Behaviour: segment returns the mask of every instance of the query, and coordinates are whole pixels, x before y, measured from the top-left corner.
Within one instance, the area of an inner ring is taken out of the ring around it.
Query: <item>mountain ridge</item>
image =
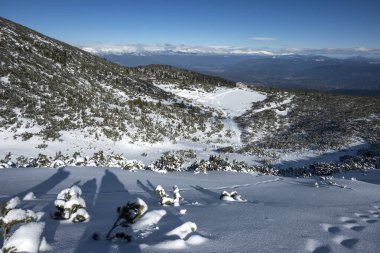
[[[102,54],[102,56],[112,61],[125,66],[129,66],[144,65],[153,63],[160,64],[169,64],[178,67],[185,68],[207,74],[220,76],[238,82],[242,82],[270,87],[294,88],[305,89],[314,89],[322,91],[356,90],[369,91],[375,91],[380,89],[380,64],[379,59],[375,59],[359,57],[341,58],[335,58],[317,55],[284,55],[270,56],[258,55],[254,56],[234,55],[198,55],[184,54],[180,55],[162,54],[135,55],[133,54]]]
[[[89,135],[95,136],[104,135],[109,139],[118,140],[127,135],[130,141],[147,141],[155,142],[186,135],[197,132],[209,125],[220,122],[220,118],[212,116],[212,112],[205,108],[195,107],[185,103],[180,99],[154,85],[156,81],[181,80],[181,85],[187,86],[197,85],[212,88],[218,86],[233,86],[234,83],[221,78],[208,76],[185,70],[176,69],[171,67],[154,65],[145,67],[128,68],[120,66],[64,43],[55,40],[22,26],[1,18],[0,23],[0,40],[1,56],[0,73],[2,90],[0,115],[2,125],[13,132],[15,138],[29,139],[36,135],[45,140],[55,140],[60,138],[60,132],[78,129],[86,129]],[[189,126],[183,123],[191,121],[199,123]],[[183,131],[176,132],[181,126]]]

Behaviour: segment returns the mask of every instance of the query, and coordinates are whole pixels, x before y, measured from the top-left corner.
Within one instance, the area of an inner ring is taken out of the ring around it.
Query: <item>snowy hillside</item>
[[[0,171],[0,196],[2,200],[8,200],[17,195],[21,200],[19,208],[34,211],[38,217],[37,222],[11,228],[12,239],[9,243],[19,240],[19,244],[11,244],[23,248],[27,252],[81,252],[287,252],[356,252],[369,253],[376,252],[380,246],[378,238],[380,229],[379,171],[373,170],[364,173],[351,172],[322,179],[318,178],[301,179],[267,176],[256,174],[229,173],[223,172],[204,174],[177,173],[165,174],[143,171],[134,173],[111,168],[67,168],[61,169],[8,169]],[[52,216],[55,211],[54,202],[59,192],[73,185],[80,186],[89,217],[87,221],[80,223],[53,219]],[[120,230],[132,236],[131,242],[120,240],[108,241],[106,236],[117,216],[116,208],[136,198],[143,200],[149,208],[135,224]],[[162,206],[155,194],[154,190],[159,184],[170,194],[170,190],[174,184],[178,184],[182,198],[177,206]],[[220,199],[220,194],[224,191],[236,191],[242,196],[239,202],[231,198],[224,200]]]
[[[102,150],[107,154],[122,154],[129,159],[141,160],[147,165],[156,161],[165,152],[195,153],[187,165],[216,155],[226,159],[243,161],[251,165],[261,164],[269,167],[286,167],[288,160],[305,161],[294,166],[298,168],[318,161],[337,162],[346,154],[355,155],[352,151],[371,150],[370,163],[363,162],[353,168],[376,167],[377,148],[380,138],[380,99],[325,94],[311,91],[284,90],[245,86],[220,78],[163,65],[153,65],[130,68],[123,67],[51,38],[5,19],[0,18],[0,141],[0,157],[4,157],[11,151],[13,161],[23,161],[45,155],[52,161],[58,152],[70,156],[78,152],[84,158]],[[326,153],[331,154],[332,160],[325,161]]]
[[[1,253],[30,252],[284,252],[328,253],[333,252],[378,252],[380,224],[380,98],[326,94],[313,91],[276,89],[251,86],[164,65],[153,65],[130,68],[122,67],[0,17],[0,207]]]
[[[193,106],[188,103],[183,103],[181,99],[153,85],[153,81],[181,80],[181,84],[196,84],[201,86],[214,88],[218,86],[232,87],[236,84],[221,78],[208,76],[184,70],[159,66],[135,68],[125,68],[53,39],[47,37],[34,31],[4,19],[0,19],[0,85],[1,89],[0,120],[0,137],[9,149],[1,152],[11,152],[17,155],[35,155],[40,152],[53,153],[73,149],[77,150],[106,149],[121,143],[141,143],[152,144],[162,142],[175,142],[179,139],[192,140],[195,136],[204,143],[218,138],[221,133],[222,118],[207,108]],[[25,153],[20,153],[19,146],[28,147]]]

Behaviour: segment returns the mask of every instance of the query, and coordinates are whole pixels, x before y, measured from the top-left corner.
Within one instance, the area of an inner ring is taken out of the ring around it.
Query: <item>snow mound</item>
[[[187,222],[176,228],[171,231],[167,232],[166,235],[169,236],[175,235],[182,239],[186,238],[189,234],[196,231],[197,230],[197,226],[195,223],[191,222]]]
[[[17,222],[22,222],[30,219],[35,220],[37,219],[37,215],[33,211],[29,210],[17,209],[11,209],[4,217],[0,217],[0,221],[6,224]]]
[[[19,198],[20,197],[15,197],[11,199],[7,202],[6,209],[8,209],[8,210],[16,208],[20,203],[21,202]]]
[[[36,197],[33,192],[31,192],[27,193],[24,197],[23,200],[32,200],[36,199]]]
[[[50,251],[54,248],[49,244],[48,244],[45,237],[43,237],[40,245],[39,251],[43,252],[46,251]]]
[[[187,244],[194,245],[200,245],[208,241],[208,239],[203,237],[199,235],[193,235],[189,237],[186,241]]]
[[[162,217],[166,215],[166,211],[164,210],[155,210],[148,212],[137,222],[132,226],[135,231],[141,230],[145,230],[149,228],[153,225],[158,224]]]
[[[43,223],[37,223],[33,222],[22,226],[15,231],[12,235],[5,243],[4,248],[10,248],[14,247],[18,252],[22,252],[35,253],[39,252],[41,241],[41,237],[45,224]]]
[[[164,250],[182,250],[186,248],[187,246],[185,241],[181,239],[176,239],[178,240],[168,240],[152,245],[142,244],[141,247],[142,249],[149,248],[154,248]]]

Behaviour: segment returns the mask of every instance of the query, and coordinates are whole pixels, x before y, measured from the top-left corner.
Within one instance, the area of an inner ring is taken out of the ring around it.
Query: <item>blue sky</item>
[[[375,0],[328,0],[300,0],[296,1],[276,0],[249,1],[237,0],[230,1],[216,0],[170,0],[98,1],[72,0],[58,1],[48,0],[44,1],[38,0],[1,0],[0,11],[0,16],[4,17],[32,28],[50,36],[75,45],[112,44],[151,44],[162,43],[194,45],[221,45],[260,48],[353,48],[357,47],[374,48],[380,48],[380,0]]]

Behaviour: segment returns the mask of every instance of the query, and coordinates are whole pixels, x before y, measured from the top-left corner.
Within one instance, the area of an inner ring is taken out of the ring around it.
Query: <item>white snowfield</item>
[[[162,174],[148,171],[129,172],[114,168],[94,168],[68,167],[63,169],[21,168],[0,170],[0,198],[6,201],[17,195],[20,199],[32,192],[35,197],[23,200],[17,207],[45,213],[38,223],[31,223],[11,231],[12,240],[8,240],[8,245],[21,246],[24,252],[34,252],[38,251],[68,253],[105,252],[243,252],[287,252],[291,253],[304,252],[351,252],[370,253],[379,252],[380,216],[380,170],[344,173],[322,181],[318,178],[298,179],[249,174],[221,172],[204,174],[192,174],[187,172]],[[59,191],[77,184],[82,190],[82,197],[86,201],[91,220],[85,223],[70,223],[51,219],[49,214],[55,210],[53,203]],[[132,242],[108,241],[104,238],[116,218],[116,208],[136,198],[142,199],[148,206],[148,210],[136,224],[123,230],[133,236]],[[169,189],[177,183],[184,199],[180,201],[180,206],[163,206],[159,204],[154,192],[156,185]],[[224,191],[231,192],[236,191],[244,197],[245,202],[220,200],[220,194]],[[92,236],[96,232],[100,235],[98,241],[93,240]]]
[[[266,95],[253,90],[238,88],[217,88],[212,92],[207,92],[201,89],[187,90],[179,89],[174,85],[160,84],[156,84],[156,86],[168,92],[170,92],[180,97],[184,98],[189,99],[194,103],[213,108],[221,112],[226,116],[233,117],[239,116],[251,107],[252,103],[264,100],[266,99]]]

